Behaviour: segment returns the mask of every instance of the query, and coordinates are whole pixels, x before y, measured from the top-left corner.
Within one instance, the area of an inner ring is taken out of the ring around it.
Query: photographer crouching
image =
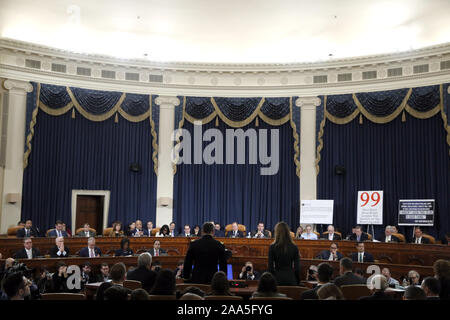
[[[259,272],[255,271],[254,271],[252,262],[248,261],[242,268],[242,272],[239,275],[239,279],[242,280],[259,280],[260,276]]]

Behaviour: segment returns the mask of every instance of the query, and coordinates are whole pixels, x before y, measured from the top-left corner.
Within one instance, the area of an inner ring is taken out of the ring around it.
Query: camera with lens
[[[21,272],[23,275],[24,276],[29,279],[31,278],[35,270],[36,269],[29,269],[24,263],[20,263],[16,261],[15,261],[10,268],[8,268],[6,272],[6,276],[11,274]]]
[[[246,268],[246,272],[250,272],[252,269],[252,267],[251,266],[247,266]]]

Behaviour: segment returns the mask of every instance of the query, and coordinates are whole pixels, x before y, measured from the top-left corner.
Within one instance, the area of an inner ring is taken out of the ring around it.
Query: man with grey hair
[[[143,289],[149,293],[155,282],[157,274],[156,272],[151,270],[152,258],[149,252],[145,252],[140,254],[138,258],[138,267],[135,269],[127,273],[127,279],[130,280],[140,281]]]
[[[70,255],[70,252],[68,247],[64,245],[64,237],[57,237],[55,240],[55,246],[50,249],[50,255],[52,258],[67,257]]]
[[[333,241],[335,241],[342,240],[340,235],[339,235],[335,233],[335,229],[333,225],[329,225],[327,228],[327,232],[324,232],[322,235],[322,239]]]
[[[386,277],[388,284],[388,286],[398,287],[399,285],[399,281],[391,277],[391,274],[389,268],[386,268],[386,267],[382,269],[382,274]]]
[[[414,286],[420,286],[420,276],[418,272],[414,270],[412,270],[408,272],[408,279],[409,285]]]
[[[95,244],[95,239],[94,237],[90,237],[89,239],[88,237],[88,246],[80,250],[79,255],[81,257],[91,257],[89,258],[100,257],[102,254],[100,248],[96,247]]]
[[[395,242],[397,243],[401,241],[395,236],[391,234],[395,233],[393,232],[393,228],[390,226],[386,226],[385,231],[385,233],[380,240],[382,242],[386,242],[386,243],[391,242]]]
[[[391,300],[394,298],[391,296],[386,294],[385,291],[388,287],[388,282],[385,276],[378,274],[372,276],[368,279],[367,284],[369,288],[372,292],[372,296],[361,297],[360,300]]]

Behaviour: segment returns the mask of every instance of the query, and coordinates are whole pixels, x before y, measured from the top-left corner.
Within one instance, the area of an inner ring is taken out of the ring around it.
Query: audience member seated
[[[152,221],[148,221],[146,225],[146,228],[143,230],[144,234],[142,234],[146,237],[151,237],[152,235],[152,230],[154,229],[153,224],[153,222]]]
[[[130,300],[139,301],[144,301],[149,300],[149,295],[147,291],[141,288],[140,288],[133,290],[130,297]]]
[[[151,270],[152,256],[147,252],[146,252],[139,255],[138,260],[138,267],[132,271],[127,272],[127,280],[133,280],[140,281],[143,289],[149,292],[155,283],[155,278],[156,280],[157,273]]]
[[[343,256],[338,250],[338,246],[336,243],[332,243],[330,247],[330,250],[325,250],[321,251],[317,257],[315,258],[319,259],[333,261],[338,261],[342,259],[344,257]]]
[[[252,262],[248,261],[242,268],[242,270],[240,274],[239,275],[239,279],[244,280],[258,280],[260,275],[259,274],[257,271],[254,271]]]
[[[369,241],[369,235],[366,233],[362,231],[362,227],[361,226],[357,226],[351,230],[354,232],[348,237],[348,240],[360,242],[367,241]]]
[[[295,239],[301,239],[302,233],[303,235],[304,230],[302,226],[299,226],[296,231],[295,235]]]
[[[183,279],[183,274],[184,260],[179,260],[177,264],[177,266],[174,272],[176,280],[177,279]]]
[[[5,260],[5,264],[1,267],[3,267],[0,273],[0,283],[3,278],[4,278],[6,274],[8,274],[9,269],[17,262],[12,258],[8,258]],[[1,290],[1,286],[0,284],[0,288]]]
[[[221,230],[221,225],[217,223],[216,222],[215,227],[214,236],[217,237],[223,237],[225,236],[224,231]],[[199,226],[195,226],[199,228],[198,229],[200,232],[200,228]]]
[[[68,233],[64,230],[64,224],[62,221],[58,220],[55,224],[55,229],[52,230],[48,232],[48,237],[69,237]]]
[[[391,226],[386,226],[385,231],[385,233],[380,240],[380,242],[394,242],[399,243],[400,241],[400,239],[393,235],[393,230]]]
[[[191,229],[189,225],[185,225],[184,228],[183,232],[178,235],[180,237],[190,237],[195,236],[191,233]]]
[[[305,228],[305,232],[301,234],[301,239],[310,240],[318,240],[318,238],[316,234],[312,231],[312,227],[311,225],[307,225]]]
[[[319,288],[317,291],[317,295],[319,300],[345,300],[344,296],[342,292],[339,287],[332,283],[327,283]]]
[[[104,291],[104,300],[107,301],[126,301],[128,300],[128,296],[131,292],[131,290],[120,286],[111,286]]]
[[[95,246],[96,242],[95,238],[91,237],[88,240],[88,246],[80,250],[79,255],[81,257],[91,257],[89,258],[100,257],[102,254],[100,248],[99,248]]]
[[[317,286],[310,290],[304,291],[301,296],[301,300],[310,299],[318,299],[317,292],[322,286],[328,283],[330,283],[333,273],[333,269],[331,265],[325,262],[320,264],[319,263],[318,270],[318,275],[317,273],[318,282]]]
[[[389,268],[383,268],[382,271],[382,275],[384,275],[386,277],[388,284],[389,287],[397,288],[400,284],[398,283],[400,282],[393,278],[392,279],[391,274]]]
[[[154,247],[150,249],[149,252],[153,257],[158,256],[162,256],[167,255],[167,251],[161,248],[159,240],[155,240],[153,246]]]
[[[62,237],[58,237],[55,239],[55,243],[56,245],[50,249],[50,256],[53,258],[65,257],[69,257],[70,252],[68,246],[67,248],[64,244],[64,238]]]
[[[25,223],[24,228],[21,228],[17,230],[16,235],[17,238],[23,238],[27,237],[30,238],[37,237],[39,236],[37,231],[32,225],[32,221],[28,219]]]
[[[159,233],[156,234],[156,237],[170,237],[169,227],[168,225],[164,225],[160,228]]]
[[[135,222],[131,222],[128,226],[128,228],[126,232],[126,236],[131,237],[133,237],[135,233],[136,229],[136,224]]]
[[[122,229],[122,223],[120,222],[115,222],[112,227],[112,230],[109,235],[111,237],[120,237],[124,236],[124,231]]]
[[[408,282],[409,286],[420,286],[420,275],[417,271],[413,270],[412,270],[408,272]]]
[[[123,238],[121,241],[120,245],[120,249],[117,249],[115,252],[115,256],[131,256],[133,255],[133,251],[130,248],[130,240],[127,238]]]
[[[100,268],[100,272],[97,276],[97,282],[106,282],[112,279],[110,279],[109,265],[106,263],[102,263]]]
[[[406,288],[403,296],[403,300],[425,300],[428,298],[427,297],[423,289],[420,287],[413,285],[415,286],[409,286]]]
[[[286,297],[286,295],[278,292],[276,280],[274,276],[269,272],[264,272],[260,279],[260,280],[258,284],[258,289],[252,295],[252,297]]]
[[[96,277],[93,273],[91,264],[89,262],[85,262],[82,266],[81,275],[81,284],[83,289],[86,284],[96,282]]]
[[[363,278],[359,276],[354,274],[352,271],[353,263],[352,265],[352,260],[346,257],[340,260],[340,271],[339,269],[340,275],[334,280],[334,284],[337,286],[348,285],[365,284],[367,282]]]
[[[205,297],[205,292],[195,286],[189,286],[186,288],[181,292],[177,291],[177,298],[180,298],[187,294],[193,294],[198,296],[203,299],[204,295]]]
[[[63,262],[61,261],[56,264],[56,271],[53,275],[52,278],[52,286],[53,290],[52,291],[56,293],[60,293],[69,292],[67,285],[68,274],[67,273],[67,265]]]
[[[370,253],[366,252],[365,251],[365,246],[363,242],[358,242],[357,245],[357,251],[359,252],[353,253],[352,254],[352,261],[359,262],[374,262],[373,256]]]
[[[214,274],[214,275],[211,282],[211,291],[205,295],[209,296],[230,296],[234,295],[230,292],[229,283],[226,275],[223,271],[219,271]]]
[[[188,293],[183,294],[180,298],[179,300],[204,300],[204,298],[196,294],[188,292]]]
[[[440,285],[439,280],[433,277],[426,277],[422,282],[421,287],[425,293],[427,301],[428,300],[440,300],[439,294],[440,290]]]
[[[358,268],[357,267],[354,271],[354,274],[362,279],[366,284],[367,280],[364,273],[362,269]]]
[[[420,227],[415,227],[414,231],[414,235],[413,239],[411,243],[418,244],[430,244],[430,240],[428,238],[424,237],[423,238],[423,233]]]
[[[39,250],[37,248],[33,248],[32,243],[32,239],[30,238],[24,238],[24,248],[15,253],[15,259],[31,259],[36,258],[41,255]]]
[[[317,275],[318,269],[316,265],[310,265],[307,272],[306,281],[317,281]]]
[[[123,282],[125,281],[126,277],[126,266],[122,263],[115,263],[111,268],[111,281],[109,282],[105,282],[100,285],[97,290],[96,296],[96,300],[105,300],[104,294],[107,289],[113,286],[116,286],[123,287]],[[131,294],[131,290],[127,289],[128,290]]]
[[[244,236],[243,232],[238,230],[238,224],[237,222],[233,222],[232,225],[232,229],[227,235],[228,238],[243,238]]]
[[[2,287],[3,290],[6,295],[8,300],[23,300],[30,296],[30,290],[31,282],[27,278],[23,276],[22,272],[16,272],[10,274],[3,280]]]
[[[440,284],[440,291],[439,295],[442,300],[449,300],[450,298],[450,261],[448,260],[438,259],[433,265],[434,277],[439,280]]]
[[[150,292],[150,295],[175,295],[176,293],[176,284],[175,277],[172,270],[167,269],[163,269],[158,272],[158,273],[156,277],[156,280],[154,285]]]
[[[386,277],[382,275],[378,274],[376,275],[371,276],[369,284],[369,288],[372,292],[371,296],[362,297],[358,299],[360,300],[391,300],[394,298],[390,295],[386,295],[385,291],[388,287],[388,285]]]
[[[171,222],[169,225],[169,236],[172,237],[176,237],[177,235],[177,233],[175,229],[176,225],[175,222]]]
[[[88,237],[86,238],[92,237],[96,237],[96,233],[94,230],[94,232],[90,230],[90,225],[87,223],[86,222],[83,226],[83,230],[76,234],[77,237]]]
[[[271,238],[270,233],[268,230],[265,230],[265,226],[263,222],[259,222],[257,226],[257,230],[253,232],[249,233],[249,238]]]
[[[329,225],[327,228],[327,232],[324,232],[322,235],[322,239],[333,241],[337,241],[342,240],[340,235],[336,233],[335,234],[335,229],[333,225]]]

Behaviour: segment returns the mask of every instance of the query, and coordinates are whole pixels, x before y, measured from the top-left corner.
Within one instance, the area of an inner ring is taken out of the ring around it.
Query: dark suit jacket
[[[323,250],[318,254],[316,258],[319,259],[325,260],[329,260],[330,254],[331,256],[331,251],[329,250]],[[337,258],[337,260],[341,260],[343,257],[343,255],[338,251],[336,252]]]
[[[81,231],[75,236],[80,237],[88,237],[88,236],[84,230]],[[89,232],[89,237],[96,237],[96,232]]]
[[[264,237],[262,238],[270,238],[269,233],[270,232],[266,230],[265,229],[263,233]],[[255,231],[251,233],[251,238],[255,238],[255,236],[258,232],[259,231]]]
[[[126,256],[133,255],[133,251],[131,249],[125,250],[121,249],[117,249],[115,252],[115,256]]]
[[[57,246],[55,244],[55,246],[51,248],[49,252],[51,257],[53,258],[64,257],[69,257],[70,254],[69,249],[66,245],[64,248],[64,249],[66,253],[65,255],[58,256],[57,253],[59,250]]]
[[[318,299],[317,292],[319,288],[320,290],[321,285],[318,285],[314,288],[303,292],[301,296],[301,300],[310,299]]]
[[[159,253],[160,257],[162,255],[167,255],[167,251],[161,248],[159,249]],[[156,249],[152,248],[148,251],[153,258],[155,255],[155,250]]]
[[[400,242],[399,238],[398,238],[395,236],[391,235],[391,241],[389,242],[393,242],[398,243]],[[386,238],[386,237],[387,236],[383,235],[380,240],[380,242],[385,242]]]
[[[368,234],[364,232],[361,235],[360,239],[361,243],[363,241],[369,241]],[[351,234],[349,238],[349,240],[356,241],[357,241],[357,235],[355,234]]]
[[[225,253],[225,246],[220,242],[216,240],[210,235],[205,235],[199,239],[192,240],[186,254],[183,270],[184,274],[184,279],[188,279],[192,283],[198,283],[207,284],[211,283],[212,277],[218,270],[218,264],[220,271],[227,272],[227,265]],[[192,270],[192,264],[194,267]]]
[[[178,233],[178,237],[187,237],[185,233],[184,232],[179,234]],[[189,237],[196,237],[196,235],[192,233],[190,233]]]
[[[363,262],[374,262],[374,260],[373,256],[369,253],[364,251]],[[358,253],[352,253],[352,261],[357,262],[358,262]]]
[[[28,259],[28,257],[25,248],[20,249],[15,255],[15,259]],[[41,255],[39,250],[35,248],[32,248],[32,258],[36,258]]]
[[[53,230],[48,233],[48,237],[57,237],[57,233],[56,230]],[[63,237],[68,237],[68,235],[66,231],[61,231]]]
[[[383,292],[377,291],[372,296],[360,297],[359,300],[393,300],[393,297],[390,295],[388,295]]]
[[[140,281],[142,285],[142,288],[148,292],[151,290],[155,282],[157,274],[155,271],[149,270],[145,267],[141,266],[127,273],[127,280],[133,280]]]
[[[217,230],[214,231],[214,236],[217,237],[225,237],[224,231],[220,230],[219,231]]]
[[[238,229],[237,234],[236,236],[233,236],[233,232],[232,230],[228,232],[227,237],[230,238],[243,238],[244,236],[243,232],[239,231]]]
[[[109,288],[114,285],[118,285],[111,282],[104,282],[98,287],[96,295],[96,300],[104,300],[104,292]],[[123,288],[128,292],[129,295],[133,291],[127,288]]]
[[[88,247],[87,247],[80,249],[79,256],[82,257],[89,257],[89,251]],[[101,250],[97,247],[95,247],[94,250],[96,256],[101,256],[102,254]]]
[[[300,282],[300,258],[298,248],[295,244],[289,244],[286,251],[282,250],[278,248],[273,244],[269,246],[268,263],[268,271],[272,273],[275,277],[277,281],[277,284],[282,286],[285,285],[297,286]]]
[[[16,235],[17,238],[24,238],[25,236],[25,228],[22,228],[17,230]],[[38,237],[38,235],[37,231],[33,228],[32,227],[29,231],[29,236]]]
[[[421,244],[430,244],[430,240],[428,238],[422,237],[421,240]],[[416,239],[415,237],[414,237],[411,243],[415,243]]]
[[[341,240],[341,236],[337,235],[339,234],[333,233],[333,239],[331,240],[336,241],[337,241]],[[328,240],[328,234],[324,233],[322,233],[321,238],[322,239]]]
[[[366,280],[363,278],[356,275],[352,272],[346,272],[345,274],[335,278],[334,283],[337,286],[347,285],[366,284]]]
[[[151,231],[153,231],[146,228],[142,231],[144,232],[144,236],[150,237],[151,235]]]
[[[259,280],[261,275],[260,274],[260,273],[254,270],[253,272],[254,278],[255,279],[252,279],[248,278],[246,273],[242,274],[242,278],[241,276],[241,273],[239,274],[238,279],[243,280]]]

